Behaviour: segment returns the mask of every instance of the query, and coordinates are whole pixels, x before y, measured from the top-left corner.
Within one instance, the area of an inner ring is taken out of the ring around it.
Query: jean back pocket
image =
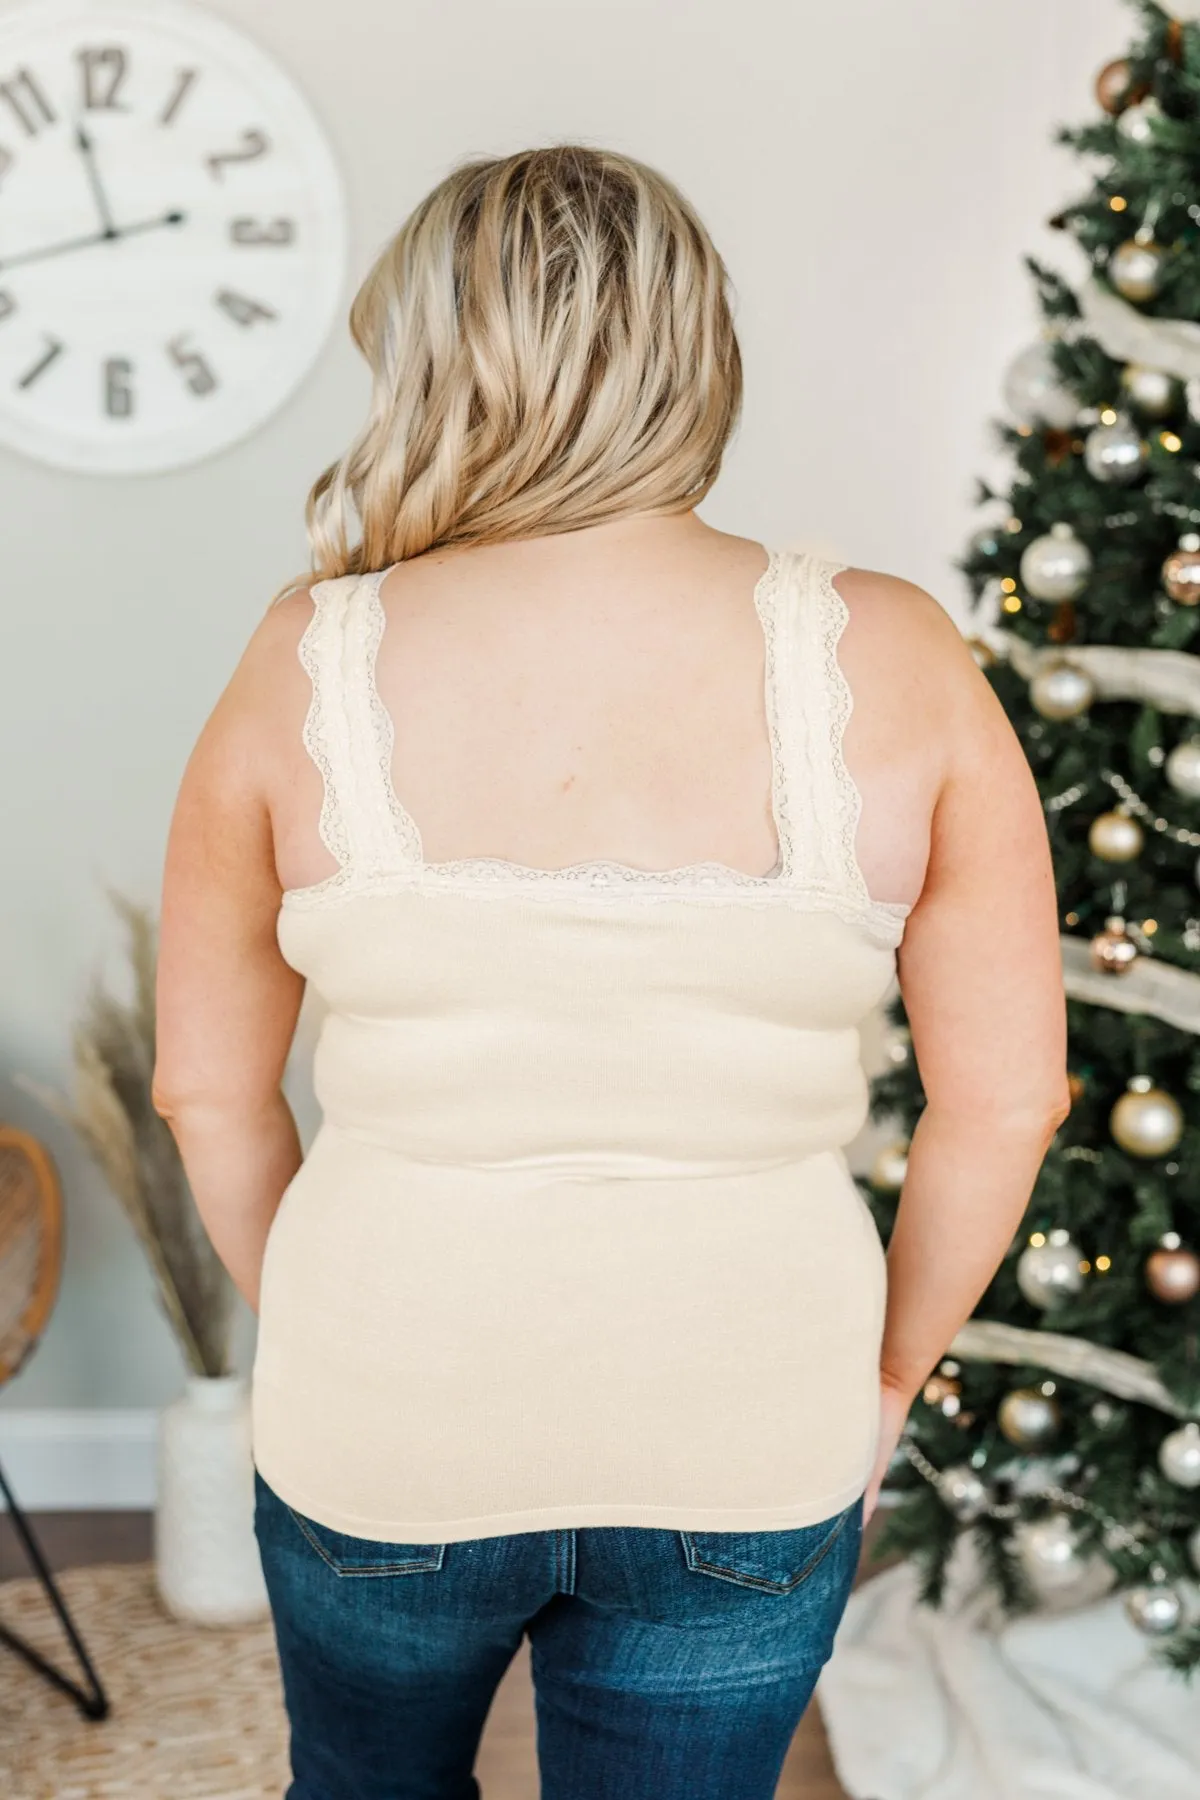
[[[255,1470],[256,1508],[260,1526],[264,1526],[272,1514],[280,1521],[286,1533],[288,1520],[320,1560],[339,1577],[390,1577],[435,1572],[442,1569],[447,1545],[436,1543],[404,1543],[363,1539],[330,1527],[312,1519],[284,1501]]]
[[[861,1533],[862,1498],[830,1518],[805,1527],[745,1532],[695,1532],[682,1529],[679,1534],[689,1571],[767,1593],[784,1594],[793,1592],[813,1574],[833,1548],[850,1533],[857,1554],[857,1540]]]

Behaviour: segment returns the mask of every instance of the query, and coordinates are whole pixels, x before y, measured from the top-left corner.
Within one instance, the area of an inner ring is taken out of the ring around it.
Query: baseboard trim
[[[157,1412],[153,1409],[28,1409],[0,1408],[0,1461],[21,1505],[28,1510],[151,1509],[156,1492]]]

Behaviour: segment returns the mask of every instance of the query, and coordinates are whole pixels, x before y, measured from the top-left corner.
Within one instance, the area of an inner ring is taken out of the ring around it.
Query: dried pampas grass
[[[24,1077],[20,1083],[73,1126],[115,1193],[152,1267],[162,1304],[192,1375],[217,1376],[232,1372],[230,1354],[235,1290],[202,1225],[171,1130],[150,1103],[156,1036],[155,1003],[156,925],[149,911],[110,889],[108,895],[125,925],[134,992],[128,1004],[117,1000],[95,979],[72,1038],[76,1083],[73,1101]]]

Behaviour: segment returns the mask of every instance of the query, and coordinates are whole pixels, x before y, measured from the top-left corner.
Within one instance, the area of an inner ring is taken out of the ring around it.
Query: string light
[[[1002,603],[1002,609],[1008,613],[1016,613],[1020,611],[1022,607],[1022,603],[1020,597],[1015,594],[1007,594]]]
[[[1035,1247],[1039,1247],[1045,1244],[1046,1240],[1045,1233],[1038,1231],[1032,1234],[1029,1239],[1029,1244]]]
[[[1099,1272],[1107,1272],[1112,1266],[1110,1257],[1105,1254],[1099,1254],[1095,1259],[1095,1269]]]
[[[1016,581],[1011,577],[1003,577],[1000,583],[1001,589],[1006,593],[1011,593],[1015,591],[1016,587]]]
[[[1182,447],[1182,440],[1177,434],[1165,429],[1159,436],[1160,443],[1168,452],[1178,452]]]
[[[1117,213],[1126,210],[1128,203],[1126,198],[1121,195],[1114,195],[1110,197],[1109,203],[1110,209]]]
[[[1100,422],[1106,425],[1114,424],[1117,420],[1117,413],[1113,408],[1106,406],[1100,410],[1099,416]]]

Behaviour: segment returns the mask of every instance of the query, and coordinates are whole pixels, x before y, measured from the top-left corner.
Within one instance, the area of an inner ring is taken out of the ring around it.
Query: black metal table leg
[[[109,1714],[110,1703],[35,1534],[0,1466],[0,1486],[9,1514],[29,1560],[43,1587],[86,1678],[86,1685],[80,1684],[64,1673],[15,1633],[0,1623],[0,1641],[18,1654],[50,1682],[72,1698],[86,1718],[99,1721]]]

